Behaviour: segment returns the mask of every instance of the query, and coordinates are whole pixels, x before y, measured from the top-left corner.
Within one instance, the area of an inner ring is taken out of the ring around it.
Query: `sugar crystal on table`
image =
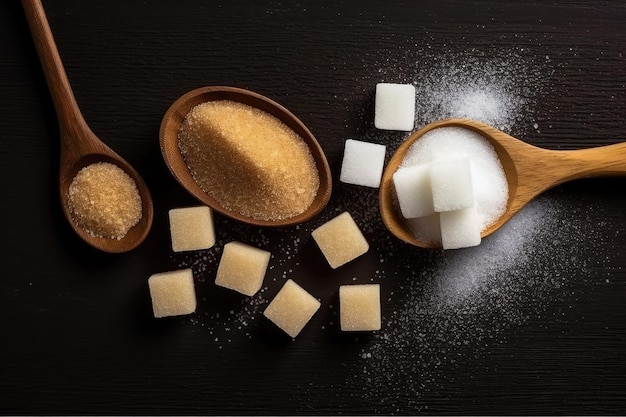
[[[172,249],[174,252],[191,251],[211,248],[215,243],[215,235],[213,221],[212,210],[206,206],[199,206],[195,207],[176,208],[169,211],[170,232],[171,236]]]
[[[387,130],[410,131],[414,129],[416,91],[414,86],[410,84],[380,83],[376,85],[375,102],[375,111],[374,124],[377,129]]]
[[[154,317],[158,318],[190,314],[195,312],[197,303],[192,271],[190,268],[180,270],[158,273],[151,275],[148,282],[152,303]]]
[[[267,307],[263,314],[266,317],[286,333],[293,338],[297,336],[321,306],[321,302],[311,295],[294,281],[289,278]]]
[[[472,182],[472,173],[469,159],[465,158],[462,159],[438,161],[430,163],[430,176],[434,211],[440,212],[457,210],[473,206],[474,204],[474,194]]]
[[[340,317],[340,326],[342,331],[373,331],[381,329],[381,315],[380,288],[380,284],[354,284],[352,285],[342,285],[339,289]]]
[[[408,219],[430,215],[434,212],[429,166],[425,164],[398,169],[394,174],[392,178],[401,212],[404,217]]]
[[[440,213],[440,219],[442,243],[443,249],[455,249],[476,246],[481,243],[481,229],[476,208],[473,206],[468,208]]]
[[[219,286],[234,290],[248,296],[251,296],[258,292],[262,286],[269,262],[271,256],[270,252],[240,242],[234,241],[224,245],[223,253],[218,266],[215,283]]]
[[[345,264],[362,255],[368,251],[369,245],[362,233],[349,212],[344,212],[313,230],[312,235],[318,246],[327,260],[331,268],[335,269]]]
[[[379,187],[384,165],[386,148],[384,145],[349,139],[345,140],[344,152],[340,176],[340,181],[345,183],[370,187],[375,188]]]

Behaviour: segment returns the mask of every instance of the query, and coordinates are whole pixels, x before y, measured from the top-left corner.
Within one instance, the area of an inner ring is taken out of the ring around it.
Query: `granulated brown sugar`
[[[194,179],[202,189],[225,208],[245,216],[261,220],[278,220],[290,218],[302,213],[312,204],[319,187],[319,175],[309,148],[300,136],[275,117],[263,111],[241,103],[224,100],[203,103],[193,108],[186,117],[179,132],[179,147]]]
[[[142,207],[141,198],[135,183],[122,169],[111,163],[95,163],[82,168],[78,173],[69,186],[68,207],[73,219],[77,225],[93,236],[121,240],[131,228],[138,223],[142,215]]]

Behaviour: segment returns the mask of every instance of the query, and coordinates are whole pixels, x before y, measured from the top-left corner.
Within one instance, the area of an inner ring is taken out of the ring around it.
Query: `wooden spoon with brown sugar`
[[[465,119],[448,119],[432,123],[413,133],[395,152],[384,171],[379,192],[380,212],[385,225],[391,233],[407,243],[424,248],[441,248],[440,244],[418,240],[409,229],[395,202],[395,193],[392,178],[411,146],[427,132],[440,127],[460,127],[479,133],[493,145],[503,167],[508,185],[509,195],[505,212],[490,226],[483,231],[481,236],[486,237],[500,228],[520,210],[537,196],[548,189],[568,181],[589,177],[626,175],[626,143],[619,143],[611,145],[585,149],[561,151],[544,149],[528,144],[490,126],[476,121]]]
[[[64,68],[42,5],[39,0],[23,0],[22,4],[46,78],[52,99],[56,110],[59,123],[61,144],[60,171],[60,196],[64,213],[75,232],[86,242],[93,247],[106,252],[115,253],[126,252],[138,246],[146,237],[151,227],[153,218],[153,205],[151,196],[147,186],[141,177],[131,165],[96,137],[83,118],[76,101]],[[69,207],[69,187],[73,179],[82,168],[98,162],[107,162],[115,165],[124,171],[134,182],[141,198],[141,218],[121,239],[94,236],[75,222]]]
[[[160,129],[160,142],[162,154],[166,164],[177,181],[191,194],[197,199],[218,212],[241,222],[258,226],[273,227],[288,226],[298,224],[310,219],[321,211],[329,201],[332,187],[332,179],[330,169],[325,155],[321,147],[309,129],[291,112],[276,102],[260,94],[244,89],[225,86],[209,86],[193,90],[178,98],[169,108],[163,118]],[[196,182],[179,146],[179,132],[188,114],[195,106],[212,101],[230,101],[243,104],[262,111],[278,119],[297,134],[307,145],[313,159],[319,178],[319,186],[317,192],[308,208],[299,214],[286,218],[265,220],[245,215],[238,211],[228,207],[208,193]]]

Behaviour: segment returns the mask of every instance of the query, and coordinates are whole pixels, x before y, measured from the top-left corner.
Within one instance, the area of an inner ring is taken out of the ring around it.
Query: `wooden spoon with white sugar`
[[[441,248],[441,244],[422,241],[416,238],[408,227],[395,202],[395,191],[392,178],[412,145],[426,133],[434,129],[444,127],[457,127],[469,129],[480,134],[493,145],[503,167],[508,185],[509,195],[505,212],[492,224],[481,232],[481,236],[486,237],[500,228],[528,203],[541,193],[557,185],[576,179],[601,176],[615,176],[626,175],[626,143],[622,143],[586,149],[561,151],[544,149],[528,144],[486,124],[468,119],[447,119],[432,123],[413,133],[396,151],[385,168],[381,182],[379,193],[380,212],[385,225],[391,233],[400,239],[412,245],[423,248]]]

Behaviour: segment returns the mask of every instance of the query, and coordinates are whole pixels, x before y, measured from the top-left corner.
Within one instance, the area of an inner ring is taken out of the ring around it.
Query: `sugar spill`
[[[414,84],[416,89],[415,126],[417,128],[434,121],[452,117],[463,117],[473,119],[487,124],[509,133],[523,134],[536,122],[533,107],[539,96],[546,87],[545,80],[549,75],[548,63],[519,48],[500,48],[489,50],[470,48],[462,52],[435,53],[428,49],[417,49],[411,50],[387,50],[382,53],[380,69],[362,77],[364,81],[374,84],[380,82],[398,82]]]
[[[455,368],[481,356],[490,346],[506,343],[512,327],[523,328],[528,321],[542,317],[547,309],[558,305],[569,304],[570,308],[582,294],[573,291],[574,284],[569,282],[572,276],[578,276],[590,266],[582,255],[584,246],[573,242],[597,242],[593,226],[585,216],[586,208],[573,202],[561,203],[547,195],[534,201],[480,246],[462,251],[448,251],[424,269],[420,269],[420,265],[408,265],[393,279],[405,279],[404,291],[393,294],[395,308],[386,312],[384,329],[362,347],[360,368],[354,379],[365,380],[372,392],[379,392],[377,386],[386,385],[390,404],[404,396],[412,396],[417,408],[422,395],[435,392],[447,383]],[[572,216],[580,217],[580,222],[570,222]],[[584,253],[597,251],[586,245]]]

